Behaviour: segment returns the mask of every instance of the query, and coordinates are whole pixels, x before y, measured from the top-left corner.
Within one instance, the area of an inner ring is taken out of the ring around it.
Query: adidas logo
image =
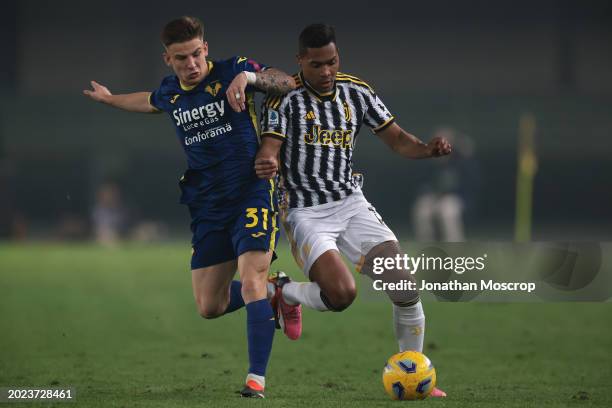
[[[315,120],[316,118],[316,117],[313,111],[309,111],[304,117],[304,119],[309,120]]]

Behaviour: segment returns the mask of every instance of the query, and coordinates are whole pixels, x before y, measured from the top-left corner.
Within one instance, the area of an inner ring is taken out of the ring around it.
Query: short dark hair
[[[326,24],[319,23],[315,24],[312,24],[303,29],[299,37],[299,54],[302,55],[306,54],[308,48],[320,48],[332,43],[336,44],[336,39],[334,27]]]
[[[187,16],[183,16],[173,20],[166,24],[161,34],[162,43],[167,47],[174,43],[186,42],[195,38],[204,38],[203,33],[203,24],[197,17]]]

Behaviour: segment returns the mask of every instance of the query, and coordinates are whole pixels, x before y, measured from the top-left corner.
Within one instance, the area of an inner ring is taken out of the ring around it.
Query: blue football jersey
[[[209,73],[203,81],[192,87],[184,87],[175,75],[168,76],[163,79],[159,88],[151,93],[150,102],[153,107],[168,114],[176,130],[176,135],[187,156],[188,169],[181,180],[181,203],[194,207],[206,209],[218,209],[238,201],[252,192],[269,189],[269,181],[257,178],[254,169],[254,159],[259,145],[257,119],[254,103],[254,87],[248,86],[246,90],[246,111],[237,113],[232,110],[226,98],[226,90],[236,75],[243,71],[259,72],[266,67],[244,57],[235,57],[227,60],[217,61],[208,61]]]

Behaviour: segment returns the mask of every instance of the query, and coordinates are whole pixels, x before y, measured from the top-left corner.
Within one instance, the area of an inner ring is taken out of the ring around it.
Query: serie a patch
[[[279,124],[279,113],[275,110],[270,109],[268,112],[268,125],[273,126],[278,126]]]

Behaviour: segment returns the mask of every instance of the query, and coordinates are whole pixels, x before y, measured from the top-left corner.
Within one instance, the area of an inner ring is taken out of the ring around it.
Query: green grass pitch
[[[241,387],[247,365],[244,310],[211,321],[198,317],[192,297],[189,264],[189,245],[128,246],[113,250],[86,245],[4,245],[0,245],[0,387],[75,387],[76,403],[37,404],[47,406],[122,407],[226,407],[245,406],[290,407],[369,407],[407,405],[446,407],[558,407],[612,406],[612,304],[557,303],[543,304],[426,303],[427,326],[425,351],[437,368],[439,386],[450,394],[445,400],[430,399],[420,402],[392,402],[382,389],[381,374],[384,361],[396,351],[389,303],[360,298],[343,313],[304,312],[304,338],[292,343],[277,331],[267,378],[266,401],[242,400],[234,393]],[[286,248],[281,248],[279,262],[275,265],[303,281]],[[34,402],[7,406],[35,406]]]

